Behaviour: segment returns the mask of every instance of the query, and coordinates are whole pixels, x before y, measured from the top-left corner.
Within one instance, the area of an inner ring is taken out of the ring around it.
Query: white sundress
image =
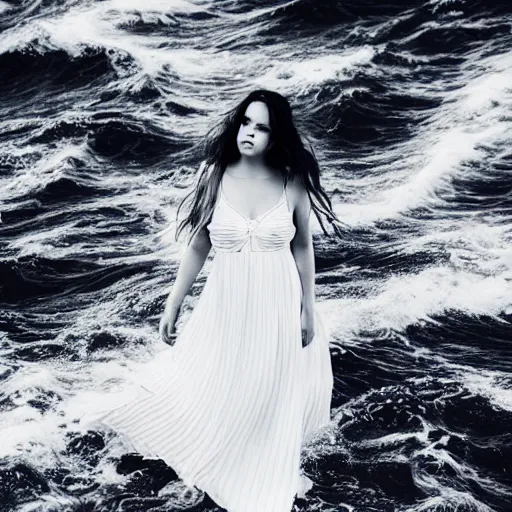
[[[192,313],[177,336],[175,344],[162,350],[140,378],[147,393],[98,417],[96,421],[124,435],[140,454],[165,460],[185,483],[207,492],[216,503],[230,512],[290,512],[296,495],[305,481],[299,474],[301,449],[307,439],[329,423],[333,378],[328,340],[323,320],[315,306],[315,337],[308,346],[302,348],[300,319],[302,288],[299,274],[290,246],[295,230],[285,188],[277,204],[252,221],[229,205],[221,187],[218,199],[208,229],[215,254],[210,272]]]

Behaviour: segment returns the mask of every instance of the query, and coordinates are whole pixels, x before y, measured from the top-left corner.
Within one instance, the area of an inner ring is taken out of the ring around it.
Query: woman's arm
[[[166,302],[166,310],[178,310],[204,264],[212,246],[207,229],[204,225],[194,236],[188,245],[184,253],[171,291]]]
[[[294,217],[296,230],[296,234],[291,242],[291,249],[295,259],[297,267],[301,280],[303,295],[302,309],[312,313],[315,300],[315,274],[314,251],[310,224],[311,202],[306,190],[302,184],[298,183],[293,183],[294,209]]]

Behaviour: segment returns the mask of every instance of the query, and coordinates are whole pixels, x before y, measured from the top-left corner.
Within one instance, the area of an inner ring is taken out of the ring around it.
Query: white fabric
[[[139,379],[149,393],[104,414],[98,421],[126,436],[136,450],[147,456],[161,458],[176,471],[185,483],[206,491],[216,503],[231,512],[290,512],[296,493],[303,494],[312,483],[299,476],[301,447],[308,437],[330,421],[330,407],[333,379],[328,341],[323,320],[315,306],[316,337],[303,349],[301,339],[300,308],[302,293],[300,278],[290,246],[295,230],[284,191],[277,204],[252,222],[229,205],[221,189],[212,219],[208,226],[215,254],[206,283],[193,311],[178,336],[175,345],[164,349]]]

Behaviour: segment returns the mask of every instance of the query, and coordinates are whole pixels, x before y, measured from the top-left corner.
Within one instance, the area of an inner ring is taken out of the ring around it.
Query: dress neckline
[[[285,187],[283,184],[283,190],[281,195],[276,204],[270,208],[266,211],[259,215],[254,218],[251,218],[237,210],[227,199],[224,193],[223,185],[221,179],[220,184],[220,189],[221,195],[227,205],[234,211],[239,215],[249,222],[253,222],[258,221],[269,214],[277,208],[281,203],[284,196],[285,198]]]

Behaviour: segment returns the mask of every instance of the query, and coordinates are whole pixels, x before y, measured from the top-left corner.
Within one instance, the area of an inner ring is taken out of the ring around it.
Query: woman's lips
[[[242,144],[253,146],[253,143],[249,141],[243,141]]]

